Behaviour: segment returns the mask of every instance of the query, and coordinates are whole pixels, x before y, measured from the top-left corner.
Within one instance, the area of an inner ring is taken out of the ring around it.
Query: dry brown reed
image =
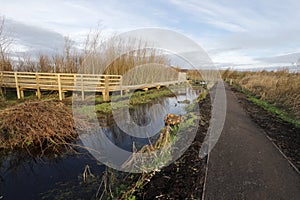
[[[243,88],[249,91],[253,94],[257,96],[262,100],[264,100],[272,104],[285,110],[289,113],[295,116],[298,121],[300,118],[300,73],[298,72],[291,73],[286,68],[281,70],[268,72],[268,71],[247,72],[243,72],[233,71],[227,70],[223,72],[223,78],[228,80],[231,79]]]
[[[0,110],[0,149],[12,149],[25,148],[30,152],[34,152],[37,150],[42,154],[47,151],[52,152],[59,152],[62,147],[71,148],[70,143],[76,140],[77,136],[76,127],[80,127],[81,121],[79,124],[76,120],[76,125],[75,125],[72,114],[69,108],[60,102],[54,101],[35,101],[31,102],[26,102],[4,110]],[[84,125],[82,122],[82,128]]]
[[[152,171],[157,171],[160,167],[171,159],[172,159],[171,150],[171,128],[170,126],[166,126],[166,127],[162,129],[159,137],[153,145],[149,139],[149,144],[145,145],[139,150],[138,151],[133,143],[133,149],[134,153],[122,166],[124,169],[134,171],[142,171],[145,173]]]
[[[195,70],[188,70],[187,73],[187,78],[190,80],[203,80],[202,76],[200,72],[201,71]]]

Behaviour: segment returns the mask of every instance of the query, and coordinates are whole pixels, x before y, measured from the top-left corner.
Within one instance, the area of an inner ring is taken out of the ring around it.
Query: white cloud
[[[94,27],[100,22],[103,36],[107,37],[116,32],[121,32],[143,27],[167,27],[185,34],[203,45],[215,62],[227,65],[231,63],[237,65],[256,64],[263,61],[258,58],[275,57],[279,54],[289,54],[286,52],[299,52],[300,40],[300,29],[299,25],[300,17],[300,3],[296,0],[266,0],[262,1],[258,0],[249,1],[243,0],[239,1],[231,0],[226,1],[216,0],[171,0],[165,1],[155,0],[150,3],[145,1],[121,1],[115,0],[109,1],[99,0],[45,0],[41,1],[31,0],[24,1],[18,0],[0,0],[0,15],[4,15],[12,21],[18,21],[29,29],[35,26],[45,31],[35,29],[36,33],[26,32],[25,36],[19,35],[20,49],[25,50],[27,46],[34,46],[38,48],[53,43],[54,38],[67,35],[77,42],[82,41],[90,29]],[[49,38],[46,43],[41,40],[35,41],[37,34],[44,34],[43,40]],[[277,59],[269,59],[275,62]]]
[[[256,64],[259,62],[257,61],[256,61],[252,58],[237,51],[228,51],[218,54],[211,55],[211,57],[214,63],[218,64],[229,65],[245,65]]]
[[[26,1],[16,0],[7,1],[1,0],[0,3],[1,4],[0,13],[7,16],[7,17],[21,22],[30,25],[38,26],[47,29],[58,32],[64,35],[69,35],[76,34],[84,30],[87,31],[91,28],[95,27],[99,22],[102,23],[105,28],[112,28],[118,30],[118,29],[131,28],[138,26],[153,26],[157,24],[150,19],[148,19],[143,16],[137,16],[134,14],[134,10],[128,10],[128,6],[123,6],[127,4],[118,3],[118,1],[72,1],[50,0],[39,1],[31,0]]]

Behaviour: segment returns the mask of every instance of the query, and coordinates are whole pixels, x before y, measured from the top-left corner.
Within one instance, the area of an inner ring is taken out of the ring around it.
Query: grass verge
[[[90,113],[91,110],[94,110],[98,112],[105,113],[109,113],[114,109],[126,108],[127,107],[131,108],[136,105],[141,104],[145,104],[149,103],[155,99],[160,98],[158,97],[172,96],[174,95],[170,90],[166,89],[161,89],[159,90],[137,91],[131,95],[117,96],[112,96],[112,102],[102,102],[102,98],[97,97],[95,100],[96,105],[89,105],[83,106],[78,109],[79,112],[85,114]]]
[[[300,121],[295,119],[291,116],[281,109],[265,101],[260,99],[255,96],[249,91],[243,88],[239,85],[235,83],[233,83],[232,86],[240,92],[246,95],[248,100],[253,103],[261,107],[267,111],[274,114],[279,118],[297,127],[300,127]]]

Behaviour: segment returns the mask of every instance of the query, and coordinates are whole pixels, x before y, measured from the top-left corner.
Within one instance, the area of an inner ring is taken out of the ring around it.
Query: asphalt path
[[[226,119],[222,133],[217,143],[209,156],[208,168],[204,196],[206,200],[242,200],[240,199],[261,200],[267,199],[274,200],[300,200],[300,175],[294,170],[286,159],[267,137],[263,130],[256,125],[245,112],[239,103],[232,91],[226,86],[227,104]]]

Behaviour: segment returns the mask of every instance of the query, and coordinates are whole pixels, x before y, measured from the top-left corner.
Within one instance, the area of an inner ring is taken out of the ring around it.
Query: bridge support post
[[[14,72],[15,80],[17,94],[17,98],[20,99],[21,99],[20,87],[19,86],[17,72]]]
[[[103,100],[104,101],[109,101],[109,81],[108,76],[105,76],[104,80],[105,88],[103,92],[102,90]]]
[[[21,98],[24,98],[24,90],[22,89],[21,88],[20,93]]]
[[[41,99],[41,92],[39,87],[38,86],[36,93],[37,98],[40,99]]]
[[[58,74],[58,84],[59,96],[59,100],[63,100],[63,96],[62,92],[61,81],[60,74]]]
[[[41,93],[39,85],[39,77],[38,73],[35,74],[36,78],[36,90],[37,88],[36,95],[39,100],[41,97]]]
[[[122,87],[123,83],[122,81],[122,77],[121,76],[120,83],[120,95],[123,96],[123,91]]]
[[[81,77],[81,99],[83,102],[85,98],[84,87],[83,75],[79,76]]]

